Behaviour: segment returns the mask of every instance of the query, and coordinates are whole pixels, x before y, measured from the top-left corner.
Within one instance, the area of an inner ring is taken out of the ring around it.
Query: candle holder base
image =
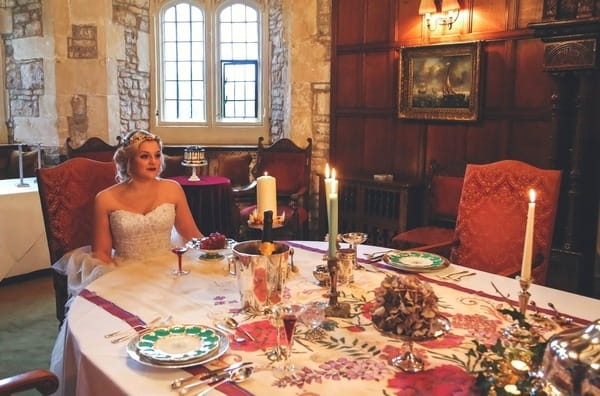
[[[18,183],[16,186],[19,187],[29,187],[30,185],[30,184],[23,182]]]
[[[532,346],[537,344],[537,336],[528,328],[522,326],[517,322],[516,322],[506,327],[501,336],[504,344],[511,347],[518,347],[527,349]]]
[[[336,305],[330,305],[326,307],[325,311],[325,315],[326,317],[330,317],[349,318],[350,316],[350,304],[348,303],[339,303]]]

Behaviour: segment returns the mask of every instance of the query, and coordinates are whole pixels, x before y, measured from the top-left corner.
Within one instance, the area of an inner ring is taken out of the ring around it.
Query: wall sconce
[[[446,25],[449,31],[458,18],[460,10],[460,5],[458,0],[421,0],[419,7],[419,15],[424,15],[424,20],[428,29],[432,31],[436,30],[438,25]]]

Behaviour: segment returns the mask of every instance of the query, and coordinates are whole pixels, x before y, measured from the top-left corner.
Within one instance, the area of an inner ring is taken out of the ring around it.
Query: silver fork
[[[133,330],[143,329],[156,323],[162,318],[160,317],[156,317],[146,325],[136,325],[126,329],[120,330],[113,332],[104,335],[105,338],[109,338],[118,337],[130,332]]]
[[[171,320],[171,315],[169,315],[169,316],[163,319],[158,318],[159,320],[153,323],[153,321],[148,324],[147,326],[143,326],[137,329],[132,328],[133,332],[111,340],[111,343],[118,343],[129,339],[137,335],[140,330],[143,330],[148,329],[154,326],[155,325],[159,324],[163,325],[169,323]]]

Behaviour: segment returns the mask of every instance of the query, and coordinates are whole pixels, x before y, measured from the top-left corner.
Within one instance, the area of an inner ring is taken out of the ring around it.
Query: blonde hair
[[[146,141],[157,141],[162,154],[162,143],[159,137],[146,130],[136,130],[127,134],[123,140],[120,146],[116,151],[113,157],[116,165],[117,171],[116,179],[120,182],[126,182],[131,180],[130,167],[131,160],[138,152],[140,144]],[[164,167],[164,158],[161,154],[161,166],[159,174]]]

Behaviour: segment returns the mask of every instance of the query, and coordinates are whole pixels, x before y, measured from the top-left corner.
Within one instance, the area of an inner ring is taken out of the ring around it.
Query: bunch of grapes
[[[201,249],[209,250],[224,249],[226,246],[226,239],[225,235],[217,232],[213,232],[207,237],[203,239],[200,245]]]

